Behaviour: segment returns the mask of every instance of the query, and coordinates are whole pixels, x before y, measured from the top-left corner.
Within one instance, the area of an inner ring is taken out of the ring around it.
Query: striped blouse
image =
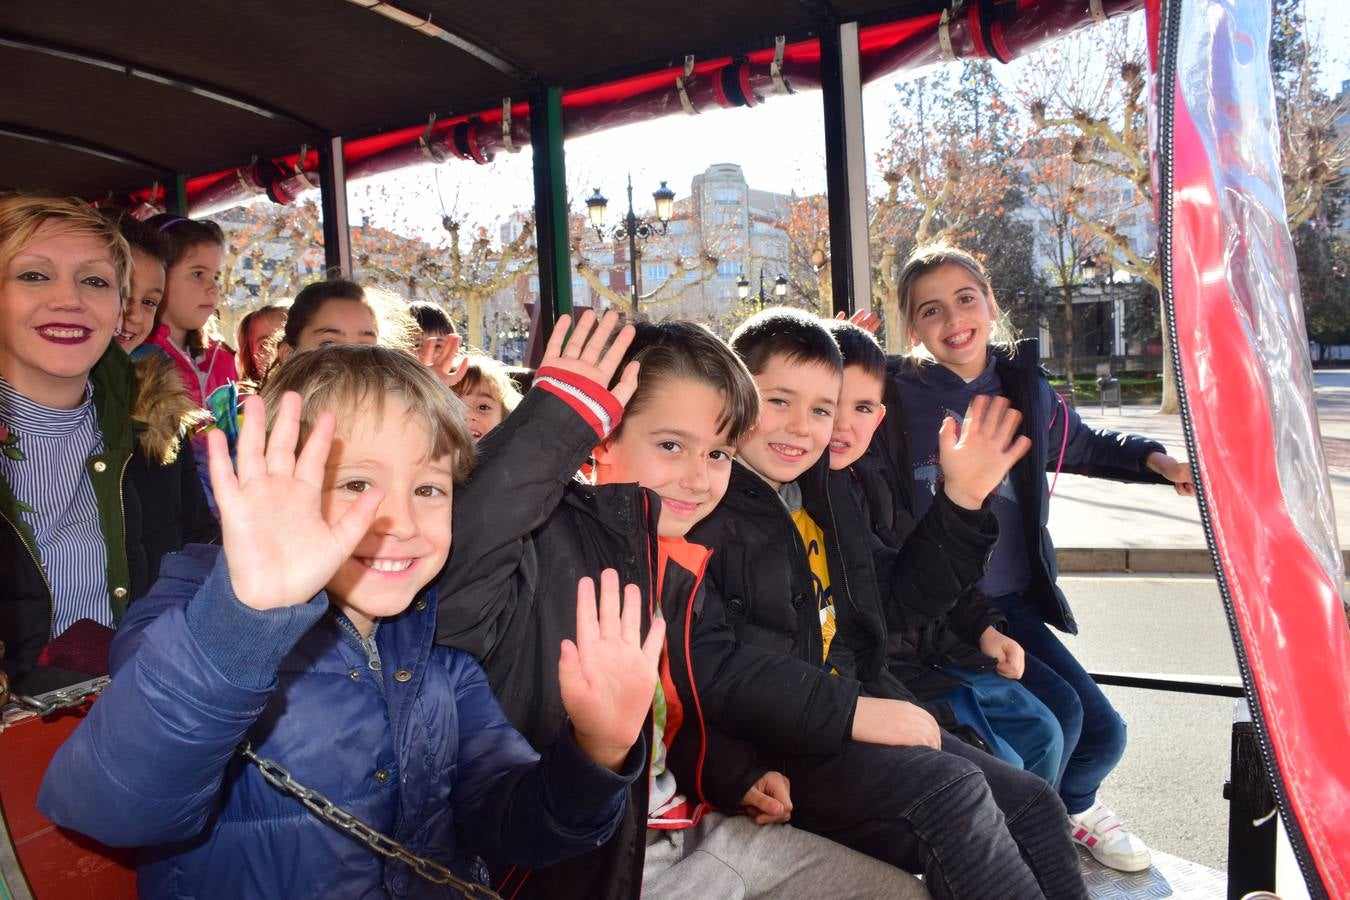
[[[7,433],[6,452],[0,453],[0,474],[20,504],[20,514],[36,536],[37,551],[55,602],[53,638],[79,619],[88,618],[111,627],[113,623],[107,584],[107,550],[92,482],[86,468],[90,457],[103,451],[103,438],[97,422],[91,386],[87,386],[83,402],[73,410],[52,409],[30,401],[0,377],[0,424]]]

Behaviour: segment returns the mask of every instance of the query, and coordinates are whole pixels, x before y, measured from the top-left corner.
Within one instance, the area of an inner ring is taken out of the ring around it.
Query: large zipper
[[[134,453],[134,449],[125,458],[119,478],[118,485],[120,524],[122,535],[122,544],[123,556],[127,567],[126,571],[127,583],[125,587],[127,591],[127,604],[131,603],[131,568],[130,551],[126,526],[126,518],[124,493],[125,479],[129,464]],[[116,585],[110,585],[108,589],[115,589]]]
[[[1173,352],[1168,364],[1173,367],[1187,449],[1193,463],[1198,457],[1194,423],[1190,412],[1183,372],[1179,362],[1172,266],[1175,99],[1177,84],[1178,48],[1183,0],[1166,0],[1161,18],[1161,49],[1159,67],[1159,179],[1161,192],[1158,203],[1159,239],[1163,302],[1167,313],[1166,322]],[[1292,847],[1310,895],[1319,898],[1328,896],[1299,826],[1276,762],[1266,717],[1257,693],[1249,659],[1238,625],[1232,592],[1218,554],[1213,524],[1206,501],[1206,488],[1196,466],[1195,487],[1202,525],[1211,557],[1248,703],[1256,729],[1261,757]]]
[[[839,540],[839,530],[830,491],[828,471],[825,480],[825,501],[830,517],[831,533],[830,540],[834,547],[836,557],[838,558],[842,584],[845,597],[856,613],[857,606],[848,581],[847,572],[847,563],[843,556],[842,547]],[[834,604],[835,608],[835,640],[839,640],[839,603],[837,599]],[[822,633],[822,656],[827,658],[822,660],[822,665],[828,665],[827,652],[825,648]],[[881,636],[881,647],[884,655],[884,630]],[[826,562],[828,570],[828,556]],[[857,617],[862,618],[860,612]]]

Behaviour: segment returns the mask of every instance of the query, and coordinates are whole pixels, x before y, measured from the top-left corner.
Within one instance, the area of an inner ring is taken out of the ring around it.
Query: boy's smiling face
[[[165,284],[165,267],[158,259],[143,251],[133,248],[130,287],[131,293],[123,305],[121,324],[115,334],[118,345],[129,354],[141,345],[148,337],[152,329],[157,307],[162,301]]]
[[[449,456],[430,458],[431,437],[422,417],[411,414],[401,401],[388,397],[381,414],[367,404],[338,416],[340,424],[326,465],[322,505],[325,520],[336,522],[364,490],[376,485],[384,492],[375,520],[351,557],[343,564],[326,587],[330,600],[366,635],[375,619],[400,613],[445,564],[451,545],[451,518],[454,460]]]
[[[651,391],[645,404],[635,413],[625,414],[618,436],[607,440],[595,450],[597,483],[637,483],[659,494],[662,502],[658,531],[661,537],[682,537],[713,510],[725,494],[729,481],[734,448],[719,423],[726,411],[726,399],[723,393],[700,381],[674,377]]]
[[[740,442],[737,453],[752,468],[777,488],[796,479],[818,461],[829,445],[841,386],[840,372],[828,364],[795,361],[782,354],[770,358],[762,370],[753,376],[761,396],[759,422]]]
[[[883,379],[855,365],[845,367],[843,378],[843,384],[830,442],[830,467],[834,470],[845,469],[862,457],[870,445],[873,435],[885,416],[886,409],[882,401]]]

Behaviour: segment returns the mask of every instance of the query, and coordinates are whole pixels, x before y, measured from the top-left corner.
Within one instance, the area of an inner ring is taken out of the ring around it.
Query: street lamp
[[[1095,258],[1091,257],[1082,262],[1080,267],[1085,283],[1091,283],[1095,281],[1097,273],[1097,264]]]
[[[627,182],[628,209],[624,219],[609,231],[610,238],[617,241],[627,240],[629,244],[630,278],[630,288],[632,311],[636,317],[639,303],[638,260],[637,242],[639,238],[646,240],[656,235],[666,235],[672,217],[675,194],[667,185],[667,181],[660,181],[660,187],[652,194],[655,205],[657,222],[652,223],[638,217],[633,207],[633,188],[630,173]],[[586,201],[589,223],[601,240],[605,238],[605,221],[608,201],[596,186],[593,193]]]
[[[785,275],[779,274],[773,283],[772,292],[777,302],[781,303],[785,299],[788,289],[788,281]],[[750,282],[742,271],[736,282],[738,297],[743,300],[748,298],[750,294]],[[764,266],[762,262],[759,273],[758,302],[761,310],[764,306],[767,298],[764,286]]]

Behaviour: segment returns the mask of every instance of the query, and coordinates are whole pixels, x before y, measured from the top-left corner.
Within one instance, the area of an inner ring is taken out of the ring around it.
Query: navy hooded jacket
[[[53,760],[39,794],[39,809],[52,820],[114,846],[146,846],[137,874],[143,897],[459,897],[457,892],[422,879],[401,862],[389,861],[309,812],[297,799],[273,787],[236,751],[242,741],[284,766],[301,782],[411,850],[469,878],[479,870],[474,853],[539,866],[596,847],[608,839],[624,808],[628,787],[647,756],[641,739],[618,775],[589,761],[566,732],[540,757],[508,723],[477,663],[466,653],[433,645],[436,617],[434,592],[425,592],[403,615],[383,620],[374,634],[379,658],[366,654],[348,620],[331,610],[324,593],[299,606],[257,612],[234,598],[223,553],[216,547],[192,546],[166,559],[155,589],[130,609],[112,646],[112,683]]]

